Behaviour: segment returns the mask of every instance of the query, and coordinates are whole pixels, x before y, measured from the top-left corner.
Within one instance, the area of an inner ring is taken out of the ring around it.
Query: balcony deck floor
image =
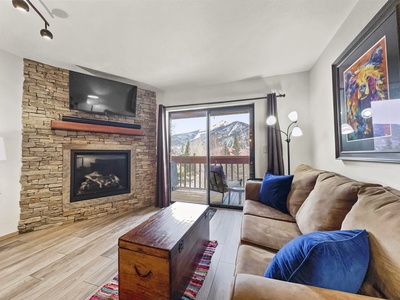
[[[204,189],[194,189],[182,188],[178,188],[171,192],[171,200],[173,201],[194,203],[203,204],[207,203],[207,191]],[[210,200],[211,204],[237,206],[243,206],[244,200],[244,193],[240,193],[232,191],[230,194],[230,202],[229,199],[229,192],[224,193],[224,197],[222,200],[222,194],[220,193],[211,191],[210,196]],[[241,198],[239,202],[239,197]]]

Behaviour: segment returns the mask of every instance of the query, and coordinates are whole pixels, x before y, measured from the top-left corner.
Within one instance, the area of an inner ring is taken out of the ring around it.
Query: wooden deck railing
[[[171,156],[171,183],[173,187],[200,189],[206,189],[208,177],[207,170],[207,160],[206,156]],[[243,184],[249,176],[249,163],[250,161],[248,156],[211,156],[210,161],[211,165],[219,165],[223,167],[227,181],[237,181],[241,180]]]

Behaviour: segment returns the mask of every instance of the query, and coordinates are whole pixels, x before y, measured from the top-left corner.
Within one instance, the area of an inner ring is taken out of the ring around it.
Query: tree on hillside
[[[225,156],[229,156],[230,154],[229,149],[226,144],[225,144],[223,148],[223,152],[222,155]]]
[[[186,156],[189,156],[190,154],[190,140],[188,140],[186,144],[184,154],[182,155]]]
[[[210,135],[210,147],[211,155],[220,155],[220,153],[218,153],[219,146],[219,142],[217,136],[215,135]]]
[[[236,135],[234,136],[233,149],[233,155],[235,156],[239,156],[240,154],[240,144],[238,139]]]

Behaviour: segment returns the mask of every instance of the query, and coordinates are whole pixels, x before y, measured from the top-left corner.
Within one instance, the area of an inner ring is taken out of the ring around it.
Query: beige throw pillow
[[[300,207],[311,192],[314,188],[317,179],[319,174],[326,172],[319,170],[315,169],[310,166],[302,164],[295,169],[291,189],[287,199],[287,208],[291,216],[295,217]]]
[[[362,187],[358,195],[358,200],[351,210],[345,218],[342,225],[342,229],[366,229],[369,235],[370,249],[370,262],[366,277],[360,291],[362,294],[390,299],[399,299],[400,293],[400,191],[389,187]]]
[[[300,229],[303,234],[309,233],[314,231],[339,230],[346,215],[357,200],[357,194],[363,183],[352,180],[348,178],[331,172],[323,173],[318,176],[316,184],[314,188],[302,205],[296,215],[296,220]]]

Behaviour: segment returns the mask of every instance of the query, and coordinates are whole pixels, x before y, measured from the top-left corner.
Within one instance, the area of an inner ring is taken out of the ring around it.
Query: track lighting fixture
[[[30,0],[12,0],[12,3],[14,7],[20,10],[24,11],[29,12],[29,6],[33,8],[38,15],[42,18],[45,23],[45,29],[40,30],[40,33],[43,38],[48,39],[53,39],[53,34],[46,28],[51,25],[47,22],[47,21],[34,5],[32,4]]]

